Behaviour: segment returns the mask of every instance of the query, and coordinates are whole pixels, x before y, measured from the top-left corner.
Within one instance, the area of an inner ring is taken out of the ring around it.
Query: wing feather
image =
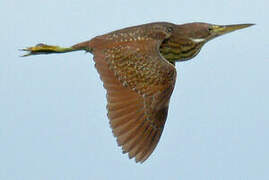
[[[114,36],[109,34],[95,39],[97,45],[93,49],[95,66],[98,71],[104,87],[107,91],[107,107],[110,123],[114,136],[116,136],[118,145],[122,146],[123,152],[129,154],[129,158],[135,157],[136,162],[143,162],[148,158],[155,148],[159,140],[163,130],[167,115],[169,100],[175,84],[176,72],[174,66],[160,56],[158,48],[161,42],[168,34],[159,34],[155,36],[149,36],[141,41],[132,39],[132,42],[124,41],[119,44],[114,44],[109,38]],[[97,43],[99,38],[102,43]],[[147,46],[143,46],[146,42]]]

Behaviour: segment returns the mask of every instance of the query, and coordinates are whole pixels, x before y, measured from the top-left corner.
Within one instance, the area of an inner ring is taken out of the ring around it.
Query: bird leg
[[[32,55],[46,54],[59,53],[65,53],[73,51],[81,50],[83,49],[72,48],[74,47],[69,47],[65,48],[67,47],[54,46],[41,43],[35,46],[22,49],[20,50],[25,51],[29,52],[21,57],[24,57]]]

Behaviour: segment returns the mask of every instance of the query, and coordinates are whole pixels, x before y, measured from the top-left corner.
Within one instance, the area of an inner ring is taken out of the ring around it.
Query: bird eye
[[[172,31],[173,33],[173,28],[171,27],[167,27],[167,32],[171,33]]]
[[[209,32],[213,31],[213,27],[209,27],[208,30]]]

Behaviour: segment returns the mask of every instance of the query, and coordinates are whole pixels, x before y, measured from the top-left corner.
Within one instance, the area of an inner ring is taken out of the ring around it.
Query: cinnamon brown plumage
[[[109,33],[75,45],[69,48],[65,48],[43,44],[24,49],[30,53],[25,56],[39,54],[62,53],[79,50],[84,50],[90,52],[94,55],[95,66],[99,74],[107,93],[107,109],[111,127],[119,145],[122,146],[123,152],[128,153],[130,159],[135,157],[136,162],[144,162],[151,155],[160,139],[165,123],[167,116],[170,98],[174,88],[176,80],[176,70],[174,65],[176,61],[182,61],[190,59],[197,55],[203,45],[208,41],[218,36],[232,31],[250,26],[251,24],[221,26],[203,23],[192,23],[180,25],[164,22],[158,22],[127,28]]]

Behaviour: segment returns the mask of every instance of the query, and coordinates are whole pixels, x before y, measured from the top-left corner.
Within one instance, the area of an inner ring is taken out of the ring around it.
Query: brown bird
[[[88,41],[82,42],[68,48],[43,44],[39,44],[22,50],[30,52],[24,56],[40,54],[60,53],[64,53],[73,51],[84,50],[93,54],[96,67],[107,93],[107,106],[108,116],[113,133],[117,139],[118,145],[122,147],[124,153],[128,153],[130,159],[134,157],[136,162],[144,162],[151,154],[155,148],[161,136],[166,121],[170,98],[174,88],[176,80],[176,75],[175,62],[188,60],[197,55],[203,45],[210,40],[226,33],[251,26],[252,24],[222,25],[218,25],[203,23],[191,23],[180,25],[164,22],[157,22],[126,28],[96,37]]]

